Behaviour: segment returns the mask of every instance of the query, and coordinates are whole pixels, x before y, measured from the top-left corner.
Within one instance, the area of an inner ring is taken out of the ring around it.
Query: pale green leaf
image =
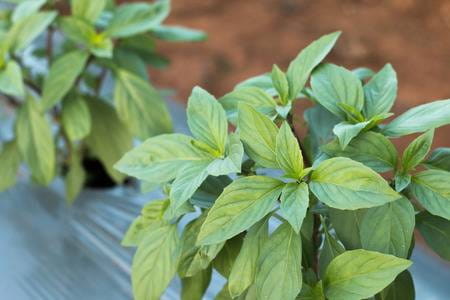
[[[13,11],[12,16],[11,14],[11,19],[13,23],[16,23],[29,16],[39,11],[40,8],[45,4],[46,0],[22,0],[16,7]]]
[[[289,183],[284,186],[281,196],[280,213],[282,217],[286,219],[292,227],[296,233],[299,233],[309,205],[309,194],[308,185],[303,182],[299,184],[295,183]]]
[[[422,162],[428,167],[444,170],[450,172],[450,148],[440,147],[442,148],[438,148],[434,149],[428,159],[426,161]]]
[[[213,96],[203,89],[197,86],[193,89],[188,101],[187,113],[188,125],[194,137],[199,140],[205,143],[210,147],[218,152],[218,156],[224,154],[225,150],[228,127],[227,119],[225,111],[219,103]]]
[[[46,118],[38,109],[36,101],[30,96],[25,103],[20,109],[18,115],[16,127],[16,132],[18,147],[22,157],[30,169],[33,179],[42,184],[49,184],[53,178],[55,174],[56,157],[55,156],[55,146],[50,125]]]
[[[363,249],[394,255],[398,257],[407,258],[410,247],[415,223],[415,213],[412,204],[405,198],[401,198],[393,202],[378,207],[370,208],[365,213],[360,226],[360,237]]]
[[[241,250],[234,263],[228,278],[228,286],[231,297],[236,297],[240,295],[254,282],[257,269],[257,262],[263,245],[268,238],[268,224],[269,218],[266,217],[251,227],[248,231],[244,239]]]
[[[74,141],[82,139],[88,135],[91,129],[91,117],[88,106],[83,98],[79,97],[68,97],[63,101],[62,114],[62,124],[67,135],[70,141]]]
[[[82,165],[81,154],[76,151],[72,148],[70,160],[69,169],[65,177],[65,192],[66,200],[69,205],[72,204],[81,191],[85,183],[86,173]]]
[[[276,91],[273,85],[272,79],[270,73],[265,73],[263,74],[251,77],[241,82],[235,86],[234,90],[243,89],[241,88],[255,87],[260,89],[271,95],[276,94]]]
[[[43,87],[42,102],[41,106],[44,111],[48,110],[63,99],[64,97],[74,85],[77,78],[83,70],[89,54],[81,50],[75,50],[60,57],[52,63],[48,75],[45,79]]]
[[[319,259],[319,271],[321,276],[323,277],[325,273],[327,267],[334,258],[345,252],[345,248],[337,241],[335,237],[330,234],[326,226],[324,226],[324,239],[322,248],[320,252]]]
[[[189,42],[202,41],[207,39],[207,35],[202,31],[181,26],[169,26],[159,25],[152,30],[152,32],[158,39],[173,42]]]
[[[303,169],[303,157],[297,139],[291,129],[288,123],[284,122],[279,131],[276,137],[276,145],[275,149],[276,153],[276,159],[280,168],[284,171],[286,177],[290,177],[295,179],[299,179],[302,173]]]
[[[218,243],[226,240],[249,228],[272,210],[281,192],[283,185],[281,181],[273,178],[262,176],[250,176],[238,179],[226,187],[209,212],[198,238],[198,244],[204,245]]]
[[[168,16],[170,8],[170,0],[160,0],[153,3],[126,3],[119,6],[115,10],[111,21],[105,31],[107,35],[116,38],[122,38],[142,33],[155,28]]]
[[[209,267],[203,270],[202,270],[193,276],[189,277],[185,277],[181,279],[182,284],[181,293],[181,300],[202,300],[205,292],[207,289],[211,280],[212,270],[213,268]]]
[[[179,256],[179,238],[176,225],[165,225],[148,232],[143,240],[139,245],[136,253],[133,259],[132,268],[132,281],[133,293],[136,300],[158,299],[164,291],[176,273]]]
[[[24,97],[24,87],[21,68],[14,60],[10,60],[3,68],[0,72],[0,91],[5,94],[17,97]]]
[[[78,17],[82,18],[90,22],[90,23],[94,23],[97,19],[107,4],[107,0],[94,0],[96,1],[88,0],[71,0],[71,7],[72,15]]]
[[[332,207],[340,209],[348,209],[352,210],[362,208],[372,207],[382,205],[400,198],[400,195],[392,189],[386,181],[378,174],[371,169],[360,163],[347,158],[339,157],[323,161],[311,175],[310,189],[316,196],[319,200]]]
[[[398,154],[396,148],[388,138],[379,133],[371,132],[366,132],[353,139],[343,151],[337,141],[334,141],[322,147],[322,150],[330,156],[342,156],[347,157],[364,164],[377,172],[386,172],[395,168],[397,164],[397,158]]]
[[[119,47],[114,50],[114,55],[113,59],[115,64],[121,69],[125,70],[138,76],[144,80],[148,81],[149,79],[147,66],[144,60],[140,54],[139,50],[124,48]]]
[[[276,139],[278,132],[277,126],[266,116],[259,112],[249,105],[242,103],[239,103],[238,127],[241,139],[243,141],[246,152],[252,159],[263,167],[274,168],[278,168],[278,164],[276,160]]]
[[[410,144],[408,146],[403,153],[402,162],[403,172],[407,172],[412,170],[424,160],[430,149],[433,141],[434,134],[434,130],[430,130],[418,137]]]
[[[358,113],[363,108],[364,102],[364,94],[361,82],[352,72],[342,67],[331,64],[325,64],[318,67],[313,73],[311,79],[311,85],[315,99],[323,106],[338,117],[345,119],[346,114],[339,105],[340,102],[354,108]]]
[[[265,242],[261,250],[260,256],[258,260],[258,271],[256,275],[256,285],[257,299],[279,299],[294,300],[301,290],[302,282],[301,259],[301,240],[300,235],[296,233],[288,223],[282,223],[275,231]]]
[[[347,250],[357,249],[362,247],[360,239],[360,230],[362,219],[367,209],[349,210],[330,209],[329,211],[331,223],[336,232],[338,238],[344,245]]]
[[[354,138],[369,124],[369,120],[365,122],[358,123],[356,124],[352,124],[348,122],[342,122],[336,125],[333,129],[333,133],[337,136],[341,149],[345,149],[347,146],[352,140]]]
[[[248,86],[250,87],[241,87],[225,95],[219,99],[220,104],[221,104],[227,113],[227,117],[231,123],[236,124],[238,116],[238,102],[244,102],[248,104],[258,111],[266,115],[270,116],[274,116],[276,113],[275,109],[277,105],[274,99],[262,89],[258,87]]]
[[[438,170],[426,170],[414,175],[410,187],[412,193],[422,206],[432,214],[450,220],[450,172]]]
[[[335,32],[323,36],[309,45],[298,54],[298,55],[290,64],[287,71],[287,77],[289,84],[289,98],[293,100],[304,87],[310,74],[313,70],[327,55],[330,52],[340,35],[340,32]]]
[[[116,169],[124,173],[142,180],[149,182],[161,183],[170,181],[174,179],[180,169],[194,161],[202,161],[213,158],[209,154],[204,152],[193,146],[193,139],[188,136],[180,134],[164,134],[149,139],[125,154],[115,166]]]
[[[93,155],[99,159],[105,168],[109,176],[110,176],[117,182],[122,182],[125,176],[114,169],[114,164],[128,151],[132,148],[132,143],[133,137],[125,126],[118,117],[113,107],[103,101],[95,99],[88,99],[87,103],[89,108],[92,122],[91,132],[86,138],[86,144]]]
[[[410,174],[406,173],[396,173],[395,176],[394,180],[395,182],[395,190],[398,192],[400,192],[404,190],[410,184],[412,177]]]
[[[16,141],[11,141],[4,144],[0,151],[0,192],[1,192],[13,186],[16,182],[17,173],[20,165],[20,155],[17,143]]]
[[[282,103],[286,103],[289,95],[289,84],[286,75],[277,65],[273,65],[271,76],[273,84],[278,93],[279,96]]]
[[[74,42],[83,44],[84,45],[89,45],[91,39],[97,35],[96,31],[94,26],[83,19],[78,17],[69,16],[63,17],[59,19],[59,24],[62,31],[66,37]]]
[[[376,73],[364,87],[365,100],[364,109],[364,114],[368,119],[376,115],[389,112],[394,104],[397,94],[397,76],[395,71],[390,64],[386,64],[378,73]]]
[[[440,100],[417,106],[407,111],[396,118],[383,129],[383,134],[388,136],[397,137],[419,132],[424,132],[428,130],[440,127],[444,125],[450,124],[450,100]]]
[[[368,79],[372,77],[375,73],[374,71],[368,68],[364,67],[360,67],[352,70],[352,71],[359,79],[363,81]]]
[[[224,158],[217,158],[208,165],[208,174],[215,176],[226,175],[233,173],[237,173],[241,172],[241,166],[244,153],[244,149],[239,137],[238,133],[232,133],[228,135],[228,140],[227,153]]]
[[[448,261],[450,261],[450,221],[440,217],[432,215],[426,212],[421,212],[417,217],[417,227],[422,236],[426,242],[439,256]]]
[[[337,300],[357,300],[371,297],[386,287],[394,280],[397,275],[408,268],[412,263],[408,260],[395,257],[395,256],[360,249],[345,252],[334,259],[327,268],[324,281],[325,291],[327,298]]]
[[[159,94],[148,82],[137,76],[124,70],[117,71],[117,79],[114,92],[114,99],[117,109],[119,117],[126,123],[132,132],[142,140],[158,134],[167,133],[172,131],[172,126],[169,113],[163,100]]]

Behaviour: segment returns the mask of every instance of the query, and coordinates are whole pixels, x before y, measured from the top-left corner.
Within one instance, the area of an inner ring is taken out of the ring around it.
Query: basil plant
[[[123,182],[125,176],[114,170],[113,165],[124,153],[132,148],[132,142],[135,138],[143,140],[155,135],[172,131],[172,123],[166,106],[161,95],[148,81],[147,65],[163,68],[169,61],[156,51],[155,42],[159,40],[174,41],[198,41],[206,38],[203,32],[182,27],[161,25],[170,11],[170,0],[162,0],[151,3],[129,3],[116,6],[113,1],[101,0],[71,0],[70,5],[70,15],[64,14],[70,3],[58,1],[28,0],[5,6],[1,12],[0,35],[0,90],[6,107],[16,111],[13,137],[2,145],[0,155],[0,191],[15,184],[17,170],[23,161],[28,167],[35,182],[46,185],[58,174],[65,175],[67,199],[74,200],[88,175],[81,164],[86,157],[93,157],[101,162],[107,173],[117,183]]]
[[[450,148],[435,149],[428,157],[435,128],[450,123],[450,100],[435,101],[411,109],[386,123],[397,95],[397,78],[392,66],[388,64],[377,73],[364,69],[349,70],[331,63],[321,63],[333,47],[341,33],[335,32],[322,37],[305,48],[290,64],[286,72],[274,65],[271,73],[249,79],[218,100],[200,87],[194,87],[187,106],[187,121],[192,135],[165,134],[150,138],[129,152],[115,166],[122,172],[140,179],[147,186],[161,186],[166,196],[145,205],[140,216],[132,223],[123,241],[124,246],[137,246],[132,266],[132,284],[136,299],[158,299],[176,274],[182,281],[181,299],[200,300],[210,283],[212,274],[217,272],[227,281],[216,299],[414,299],[414,285],[408,269],[412,263],[410,258],[414,243],[413,232],[416,225],[430,247],[444,259],[450,260]],[[421,132],[400,156],[390,139]],[[291,110],[296,101],[307,101],[313,104],[304,112],[303,119]],[[305,138],[294,131],[296,127],[308,129]]]

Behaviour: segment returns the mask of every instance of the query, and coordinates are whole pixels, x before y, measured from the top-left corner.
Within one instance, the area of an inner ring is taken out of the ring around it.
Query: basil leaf
[[[72,204],[81,191],[84,185],[86,177],[86,173],[82,165],[82,160],[81,153],[72,148],[70,159],[69,171],[67,173],[65,179],[65,194],[68,204]]]
[[[395,257],[395,256],[360,249],[345,252],[334,259],[327,268],[324,281],[325,291],[327,298],[339,300],[341,299],[350,300],[354,299],[357,300],[371,297],[383,289],[393,281],[397,275],[408,268],[412,263],[408,260]]]
[[[399,299],[406,300],[416,300],[414,285],[412,277],[409,271],[406,270],[399,274],[393,282],[381,292],[375,296],[375,300],[395,300]]]
[[[202,270],[193,276],[189,277],[185,277],[181,279],[182,284],[181,295],[181,300],[202,300],[205,292],[207,289],[210,283],[212,275],[212,267],[209,267],[203,270]]]
[[[88,106],[83,98],[79,97],[68,97],[63,101],[62,114],[62,124],[67,135],[70,141],[74,142],[75,141],[80,140],[87,136],[90,132],[91,128],[91,117]]]
[[[431,129],[437,128],[450,123],[450,100],[441,100],[419,105],[407,111],[396,118],[383,129],[383,134],[388,136],[397,137],[419,132],[424,132]]]
[[[39,183],[45,185],[49,184],[53,178],[55,174],[56,159],[55,154],[55,146],[50,125],[46,118],[38,109],[37,104],[34,99],[29,96],[25,104],[23,104],[18,113],[16,128],[17,144],[22,157],[25,162],[30,169],[33,179]]]
[[[334,236],[330,235],[327,228],[324,225],[324,239],[323,246],[320,252],[319,261],[319,271],[322,278],[325,273],[327,267],[334,258],[345,252],[345,248],[336,240]]]
[[[172,126],[168,110],[164,102],[158,92],[146,81],[133,74],[120,69],[117,73],[117,79],[114,92],[114,99],[117,109],[119,117],[127,124],[131,132],[143,140],[157,134],[168,133],[172,131]]]
[[[446,148],[443,147],[434,149],[428,159],[424,162],[423,163],[428,167],[435,168],[443,170],[450,172],[450,148]]]
[[[397,173],[395,176],[395,189],[397,192],[401,192],[402,191],[407,187],[408,187],[411,181],[412,177],[410,174],[406,173]]]
[[[275,149],[276,155],[276,159],[280,168],[285,172],[285,176],[290,177],[294,179],[299,179],[302,173],[303,169],[303,157],[297,139],[293,133],[290,127],[287,122],[284,122],[279,131],[276,137],[276,145]]]
[[[0,91],[8,95],[16,97],[24,97],[24,87],[22,75],[22,71],[19,65],[15,61],[11,60],[5,65],[3,70],[0,70]]]
[[[152,32],[158,39],[173,42],[192,42],[203,41],[207,39],[207,35],[202,31],[188,28],[181,26],[171,26],[159,25],[152,30]]]
[[[295,299],[300,292],[302,283],[301,260],[301,239],[299,234],[295,233],[291,226],[286,223],[282,223],[266,241],[263,246],[258,261],[259,266],[255,281],[256,285],[257,299]]]
[[[362,248],[360,238],[360,229],[362,220],[364,215],[367,210],[366,209],[352,210],[340,210],[331,208],[329,211],[331,223],[335,230],[338,238],[344,245],[347,250],[351,250],[355,249]]]
[[[180,134],[164,134],[148,139],[144,142],[127,153],[116,163],[115,168],[124,173],[149,182],[161,183],[170,181],[174,179],[180,169],[194,161],[201,161],[213,158],[209,154],[200,150],[193,145],[194,140],[188,136]]]
[[[412,177],[411,188],[412,193],[422,206],[430,212],[430,213],[450,220],[450,185],[448,184],[450,181],[450,173],[445,171],[437,170],[427,170],[416,174]]]
[[[360,80],[350,71],[338,66],[331,64],[325,64],[318,67],[313,73],[311,77],[311,85],[314,96],[319,103],[331,112],[342,119],[346,118],[345,112],[340,108],[339,103],[343,103],[352,107],[359,112],[363,108],[364,102],[364,97],[363,88]]]
[[[348,209],[352,210],[360,208],[365,208],[382,205],[400,198],[399,194],[390,188],[389,184],[378,174],[362,164],[347,158],[339,157],[323,161],[311,175],[310,189],[316,196],[319,200],[332,207],[340,209]]]
[[[299,233],[309,205],[309,194],[308,185],[303,182],[299,184],[295,183],[289,183],[284,186],[281,196],[280,213],[289,223],[293,228],[296,233]]]
[[[242,235],[238,235],[228,240],[225,243],[225,244],[219,253],[213,261],[213,266],[223,277],[228,278],[230,274],[231,270],[240,251],[242,246]]]
[[[298,54],[298,55],[290,64],[287,71],[287,77],[289,85],[289,98],[294,99],[303,88],[310,74],[313,70],[327,55],[331,50],[339,37],[341,33],[339,32],[335,32],[323,36],[309,45]]]
[[[248,104],[240,103],[239,106],[238,127],[241,139],[243,141],[246,152],[253,160],[262,166],[270,168],[278,168],[278,164],[276,160],[276,139],[278,132],[278,128],[268,117],[257,111]]]
[[[226,175],[233,173],[237,173],[241,172],[241,167],[242,161],[244,154],[244,149],[239,137],[238,133],[232,133],[228,135],[227,155],[223,158],[217,158],[208,165],[208,174],[215,176]]]
[[[273,84],[278,93],[279,96],[282,103],[287,103],[287,101],[289,94],[289,84],[285,73],[281,70],[279,68],[277,65],[273,65],[271,76]]]
[[[236,180],[226,187],[209,212],[205,222],[203,225],[198,238],[198,244],[203,245],[218,243],[226,240],[249,228],[272,210],[281,192],[283,183],[276,179],[263,176],[250,176],[241,178]]]
[[[27,17],[28,17],[38,12],[41,7],[45,4],[46,0],[22,0],[24,1],[20,1],[13,11],[12,16],[11,14],[11,19],[13,23],[16,23]]]
[[[369,124],[369,120],[365,122],[358,123],[356,124],[352,124],[348,122],[342,122],[334,126],[333,131],[333,133],[337,136],[341,149],[345,149],[347,146],[352,140],[354,138]]]
[[[158,299],[167,287],[170,282],[175,275],[179,258],[179,238],[176,225],[164,225],[147,232],[145,237],[139,245],[136,253],[133,259],[132,268],[132,284],[134,297],[137,299]]]
[[[396,149],[390,140],[381,134],[374,132],[366,132],[353,139],[343,151],[337,141],[334,141],[322,147],[322,150],[330,156],[343,156],[362,163],[377,172],[386,172],[395,168],[397,164],[397,158],[398,154]]]
[[[228,126],[226,115],[224,110],[214,97],[206,91],[199,87],[195,87],[192,91],[192,93],[188,100],[187,115],[189,128],[195,138],[205,143],[214,150],[218,152],[218,156],[225,154],[225,148],[227,136]]]
[[[450,262],[450,221],[440,217],[432,215],[426,212],[421,212],[417,217],[417,227],[422,236],[425,240],[428,245],[442,258]]]
[[[364,113],[367,118],[371,118],[376,115],[386,113],[390,111],[395,101],[397,94],[397,76],[395,71],[390,64],[386,64],[378,73],[376,73],[364,87],[365,101],[364,109]]]
[[[398,257],[407,258],[410,247],[415,223],[415,213],[412,205],[405,197],[379,207],[369,208],[365,213],[361,223],[360,232],[360,237],[363,249],[365,249],[394,255]]]
[[[72,15],[78,17],[83,18],[89,22],[94,23],[97,19],[107,4],[107,0],[98,0],[94,1],[88,0],[71,0],[71,7]]]
[[[412,170],[423,161],[430,149],[433,141],[434,134],[434,130],[429,130],[424,134],[415,139],[405,150],[403,154],[402,163],[403,171],[406,172]]]
[[[0,176],[2,179],[0,182],[0,192],[2,192],[13,186],[16,182],[17,174],[20,164],[20,156],[18,146],[16,141],[11,141],[4,144],[0,152]]]

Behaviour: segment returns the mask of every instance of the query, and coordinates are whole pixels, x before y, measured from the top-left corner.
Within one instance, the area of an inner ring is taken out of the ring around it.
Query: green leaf
[[[301,293],[297,296],[296,300],[325,300],[325,296],[323,290],[323,286],[321,281],[319,281],[314,287],[310,287],[310,286],[304,283],[303,282]]]
[[[430,149],[433,141],[434,134],[434,130],[429,130],[414,140],[405,150],[403,154],[402,163],[403,171],[408,172],[412,170],[424,160]]]
[[[322,150],[330,156],[343,156],[359,162],[371,168],[375,171],[380,173],[389,171],[395,168],[397,164],[397,158],[398,154],[396,148],[388,138],[379,133],[373,132],[366,132],[353,139],[343,151],[337,141],[334,141],[322,147]]]
[[[205,292],[207,289],[211,280],[212,273],[212,269],[213,268],[209,267],[203,270],[191,277],[186,277],[181,279],[182,283],[181,296],[181,300],[202,300]]]
[[[275,88],[274,88],[272,80],[271,75],[270,73],[266,73],[252,77],[249,78],[243,81],[236,85],[234,89],[238,90],[243,88],[254,87],[258,88],[270,94],[271,95],[276,92]]]
[[[423,163],[428,167],[444,170],[450,172],[450,148],[445,148],[443,147],[434,149],[428,159],[424,162]]]
[[[290,127],[287,122],[284,122],[279,131],[276,137],[276,145],[275,149],[276,155],[276,159],[280,168],[284,171],[286,177],[290,177],[294,179],[299,179],[302,173],[303,169],[303,157],[297,139],[293,133]]]
[[[412,193],[422,206],[430,212],[430,213],[450,220],[450,173],[445,171],[437,170],[426,170],[414,175],[410,187]]]
[[[22,157],[30,169],[33,179],[42,184],[49,185],[55,174],[55,167],[56,163],[55,152],[55,146],[50,125],[46,118],[39,111],[36,102],[30,95],[25,104],[23,104],[19,111],[16,126],[16,132],[18,147]]]
[[[16,179],[18,170],[20,165],[20,156],[18,146],[16,141],[11,141],[4,144],[0,152],[0,178],[3,178],[0,182],[0,193],[11,187],[16,183]]]
[[[232,182],[228,176],[208,176],[191,198],[190,201],[193,204],[201,208],[211,208],[216,199],[220,196],[224,188]]]
[[[176,225],[164,225],[148,232],[143,240],[139,245],[136,253],[133,259],[132,268],[132,279],[133,293],[136,300],[154,299],[158,299],[164,291],[176,273],[179,256],[179,238]]]
[[[117,109],[119,117],[126,123],[132,132],[142,140],[158,134],[167,133],[172,131],[172,126],[169,113],[165,104],[158,92],[147,82],[135,75],[124,70],[117,71],[117,79],[114,91],[114,99]]]
[[[231,123],[236,124],[238,116],[238,102],[244,102],[248,104],[258,111],[269,116],[274,116],[276,113],[275,109],[277,105],[274,99],[262,89],[257,87],[243,87],[235,90],[225,95],[219,99],[220,104],[221,104],[227,113],[227,117]]]
[[[23,18],[19,21],[14,24],[9,31],[6,37],[6,42],[13,50],[15,52],[23,50],[25,48],[46,29],[55,18],[57,13],[53,11],[49,11],[45,12],[38,12]]]
[[[188,125],[194,137],[203,142],[213,149],[218,152],[218,156],[225,154],[225,148],[227,136],[228,126],[226,115],[224,110],[217,100],[213,96],[203,89],[197,86],[193,89],[190,98],[189,96],[187,111]]]
[[[202,31],[189,28],[181,26],[169,26],[159,25],[152,30],[152,32],[158,39],[173,42],[190,42],[203,41],[207,39],[207,35]]]
[[[14,60],[10,60],[2,70],[0,70],[0,91],[8,95],[16,97],[24,97],[24,87],[21,68]]]
[[[149,182],[161,183],[170,181],[174,179],[180,169],[194,161],[200,161],[213,158],[209,154],[200,150],[193,145],[194,140],[188,136],[180,134],[164,134],[148,139],[144,142],[127,153],[115,166],[116,169],[124,173]]]
[[[319,200],[332,207],[340,209],[348,209],[352,210],[362,208],[372,207],[382,205],[400,198],[400,195],[392,189],[386,181],[378,174],[369,168],[360,163],[347,158],[339,157],[323,161],[311,175],[310,189],[316,196]]]
[[[290,64],[287,71],[287,77],[289,84],[289,98],[294,99],[303,88],[311,72],[327,55],[330,52],[340,35],[340,32],[335,32],[323,36],[309,45],[309,46],[302,50],[294,60]]]
[[[121,69],[125,70],[136,75],[146,81],[149,81],[148,70],[147,66],[145,62],[136,50],[132,49],[122,48],[118,48],[114,50],[114,55],[113,59],[115,64]]]
[[[398,275],[395,280],[391,284],[378,294],[376,295],[375,300],[396,300],[400,299],[405,300],[416,300],[414,285],[412,277],[409,271],[404,271]]]
[[[241,166],[244,153],[244,149],[239,137],[238,133],[232,133],[228,135],[227,154],[225,158],[217,158],[212,162],[208,166],[208,174],[215,176],[226,175],[233,173],[237,173],[241,172]]]
[[[286,75],[277,65],[273,65],[271,76],[272,80],[274,86],[277,91],[281,101],[281,103],[287,103],[288,98],[289,94],[289,84]]]
[[[337,136],[341,149],[345,149],[347,146],[352,140],[354,138],[369,124],[369,120],[365,122],[358,123],[356,124],[352,124],[348,122],[342,122],[336,125],[333,129],[333,133]]]
[[[356,68],[351,71],[359,78],[359,79],[363,81],[368,79],[372,77],[375,73],[374,71],[368,68],[364,67],[359,67],[361,68]]]
[[[408,260],[395,257],[395,256],[360,249],[345,252],[334,259],[327,268],[324,281],[326,298],[338,300],[343,299],[347,300],[368,298],[379,292],[393,281],[397,275],[408,268],[412,263]]]
[[[237,297],[240,295],[254,282],[257,269],[257,263],[262,246],[268,240],[268,224],[269,218],[266,217],[251,227],[248,231],[244,239],[241,250],[238,255],[234,263],[228,278],[228,286],[230,294],[233,298]]]
[[[283,183],[276,179],[263,176],[251,176],[238,179],[226,187],[209,212],[206,220],[201,229],[198,239],[198,244],[205,245],[217,243],[224,241],[236,235],[250,227],[270,212],[273,208],[281,192]]]
[[[256,285],[257,299],[295,299],[300,292],[302,284],[301,259],[301,240],[300,235],[296,233],[288,223],[282,223],[263,245],[260,256],[258,260],[259,267],[256,276]]]
[[[69,170],[65,178],[65,194],[68,205],[72,204],[81,191],[85,183],[86,173],[82,165],[81,157],[81,153],[72,149],[71,154],[70,161]]]
[[[278,164],[276,160],[276,140],[278,132],[278,128],[268,117],[257,111],[248,104],[241,103],[239,104],[238,127],[241,139],[243,141],[246,152],[254,161],[264,167],[273,168],[278,168]]]
[[[410,174],[404,173],[397,173],[395,176],[395,190],[398,192],[400,192],[404,190],[410,184],[412,176]]]
[[[335,230],[338,238],[344,245],[347,250],[362,248],[360,238],[360,228],[363,217],[367,209],[351,210],[346,210],[330,209],[329,211],[331,223]]]
[[[122,182],[125,176],[114,169],[114,164],[128,151],[132,148],[132,143],[133,137],[118,117],[113,107],[103,101],[95,99],[88,99],[87,103],[89,108],[92,122],[91,132],[86,138],[86,144],[93,155],[101,161],[108,174],[115,182]]]
[[[303,182],[299,184],[295,183],[289,183],[284,186],[281,196],[280,213],[289,223],[293,228],[296,233],[299,233],[309,205],[309,194],[308,185]]]
[[[242,242],[243,238],[241,234],[226,241],[225,244],[219,253],[213,261],[213,266],[223,277],[228,278],[230,274],[231,270],[240,251],[242,246]]]
[[[417,227],[422,236],[425,240],[428,245],[442,258],[450,262],[450,221],[443,218],[432,215],[426,212],[421,212],[417,217]]]
[[[44,111],[48,110],[63,99],[64,97],[74,85],[78,76],[80,75],[84,68],[89,54],[81,50],[75,50],[60,57],[51,65],[48,76],[45,79],[43,87],[42,102],[41,106]]]
[[[406,258],[411,245],[411,241],[415,224],[415,213],[412,205],[405,197],[381,206],[368,209],[364,215],[360,226],[360,237],[363,249],[394,255],[398,257]]]
[[[138,246],[140,242],[144,239],[146,233],[149,229],[153,229],[152,225],[157,227],[161,225],[161,220],[163,219],[163,215],[169,203],[168,199],[164,199],[160,200],[153,200],[144,205],[139,216],[135,219],[129,227],[121,243],[122,246],[129,247],[134,246]]]
[[[115,11],[112,19],[105,31],[108,36],[116,38],[121,38],[130,36],[145,32],[155,28],[168,16],[170,8],[170,1],[166,0],[160,0],[151,4],[145,3],[129,3],[118,6]]]
[[[311,85],[314,96],[319,103],[331,112],[337,116],[345,119],[346,115],[339,105],[339,103],[343,103],[352,107],[359,112],[363,108],[364,102],[364,94],[361,82],[352,72],[342,67],[331,64],[325,64],[318,67],[313,73],[311,77]]]
[[[319,268],[320,274],[323,278],[327,267],[334,258],[345,252],[345,248],[336,240],[334,236],[330,235],[326,226],[324,226],[324,240],[322,250],[320,251],[319,262]]]
[[[379,72],[374,75],[371,79],[364,87],[365,100],[364,109],[364,114],[368,119],[376,115],[389,112],[393,105],[397,96],[397,76],[395,71],[390,64],[386,64]]]
[[[63,101],[62,116],[62,124],[67,135],[70,141],[81,140],[89,134],[91,130],[91,117],[88,106],[83,98],[79,97],[68,97]]]
[[[11,14],[11,19],[13,23],[16,23],[27,17],[34,14],[39,11],[40,8],[45,4],[46,0],[22,0],[16,7],[13,11],[12,16]]]
[[[424,132],[431,129],[437,128],[450,123],[450,100],[440,100],[417,106],[407,111],[396,118],[383,129],[383,134],[388,136],[397,137],[419,132]]]
[[[215,244],[202,246],[197,246],[196,242],[200,229],[206,218],[206,213],[203,213],[198,219],[194,220],[187,225],[182,235],[182,252],[178,269],[179,274],[182,278],[195,276],[197,274],[202,270],[206,269],[221,250],[225,243],[223,242]]]
[[[91,23],[94,23],[97,19],[105,7],[107,2],[106,0],[98,0],[94,1],[90,0],[71,0],[71,7],[72,15],[78,17],[82,18]]]

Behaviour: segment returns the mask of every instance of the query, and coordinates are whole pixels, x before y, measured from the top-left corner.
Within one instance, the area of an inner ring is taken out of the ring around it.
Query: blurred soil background
[[[378,70],[389,61],[397,71],[399,82],[399,96],[394,109],[397,114],[410,107],[433,100],[450,98],[450,0],[238,0],[173,0],[172,14],[166,23],[183,25],[204,30],[209,34],[209,39],[202,43],[178,44],[160,43],[160,48],[173,62],[167,70],[150,70],[153,82],[160,88],[172,88],[177,91],[176,100],[186,102],[193,85],[200,85],[218,97],[232,90],[233,86],[248,77],[270,71],[274,62],[284,69],[302,48],[321,35],[341,29],[343,34],[327,60],[349,68],[364,66]],[[436,146],[449,146],[450,126],[437,131]],[[404,147],[405,141],[398,141]]]

